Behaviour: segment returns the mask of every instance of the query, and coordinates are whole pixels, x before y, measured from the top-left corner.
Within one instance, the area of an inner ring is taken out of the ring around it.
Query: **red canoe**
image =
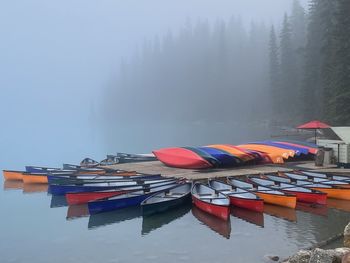
[[[105,191],[87,192],[73,193],[69,193],[65,194],[68,205],[74,205],[85,204],[91,201],[95,201],[101,199],[109,197],[111,197],[127,193],[129,191],[123,190],[114,191],[116,190],[112,191]]]
[[[193,169],[197,169],[210,168],[213,166],[210,163],[195,153],[190,150],[182,148],[164,148],[162,149],[153,151],[154,155],[156,156],[158,160],[162,162],[166,165],[173,167]]]
[[[230,204],[239,207],[258,212],[263,212],[264,208],[264,203],[263,199],[257,196],[257,195],[242,188],[239,188],[222,182],[217,180],[210,180],[209,183],[210,187],[226,195],[230,198]]]
[[[229,204],[230,206],[230,201],[228,197],[209,187],[199,183],[195,183],[192,189],[192,199],[195,206],[204,211],[215,216],[224,220],[229,220],[230,209]]]

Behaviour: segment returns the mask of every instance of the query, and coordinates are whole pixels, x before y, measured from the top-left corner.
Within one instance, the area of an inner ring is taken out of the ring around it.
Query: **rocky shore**
[[[301,250],[294,255],[287,259],[281,262],[288,263],[350,263],[350,223],[345,227],[344,234],[344,247],[340,248],[323,250],[325,249],[316,248],[311,250]]]

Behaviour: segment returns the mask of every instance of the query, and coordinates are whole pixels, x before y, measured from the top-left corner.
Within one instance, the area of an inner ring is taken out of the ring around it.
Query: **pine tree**
[[[278,52],[278,47],[276,35],[275,30],[273,25],[272,24],[270,32],[269,51],[269,67],[270,87],[270,91],[272,103],[272,110],[273,114],[278,114],[280,111],[281,107],[279,99],[282,95],[280,88],[280,68]]]
[[[287,14],[285,14],[282,27],[280,38],[281,73],[281,90],[282,94],[280,98],[280,102],[283,107],[281,112],[283,117],[286,121],[293,120],[295,121],[296,109],[295,105],[297,104],[298,95],[297,97],[298,92],[296,89],[296,83],[297,77],[295,57],[295,51],[293,50],[292,39],[292,33],[290,23]],[[287,107],[287,105],[293,105],[293,107]]]

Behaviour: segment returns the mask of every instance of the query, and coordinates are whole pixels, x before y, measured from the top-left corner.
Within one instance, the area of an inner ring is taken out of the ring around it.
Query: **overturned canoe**
[[[223,150],[213,148],[209,147],[197,147],[201,150],[209,154],[215,158],[220,162],[220,166],[225,166],[223,167],[230,166],[236,166],[242,163],[242,161],[238,158],[227,152]]]
[[[215,216],[220,218],[224,220],[228,220],[230,212],[229,204],[230,206],[230,201],[228,197],[212,188],[205,185],[199,183],[195,183],[192,188],[192,199],[195,206],[204,211]]]
[[[260,186],[254,186],[253,184],[245,182],[244,181],[232,178],[228,178],[228,183],[229,183],[237,187],[242,188],[246,190],[252,191],[255,193],[267,203],[295,209],[296,205],[296,196],[291,194],[286,193],[268,187]]]
[[[210,180],[209,182],[209,186],[210,186],[214,189],[226,195],[230,198],[230,203],[235,206],[247,209],[258,212],[263,212],[264,206],[263,198],[262,200],[259,196],[242,188],[236,187],[232,185],[227,184],[217,180]]]
[[[191,196],[191,189],[192,183],[186,183],[180,185],[174,186],[174,187],[152,195],[146,199],[141,203],[142,211],[143,215],[149,215],[166,211],[173,208],[180,206],[189,201]]]
[[[166,165],[173,167],[193,169],[198,169],[209,168],[213,167],[213,165],[194,152],[190,150],[183,148],[165,148],[163,149],[157,150],[153,151],[153,152],[158,159],[158,160],[162,162]]]

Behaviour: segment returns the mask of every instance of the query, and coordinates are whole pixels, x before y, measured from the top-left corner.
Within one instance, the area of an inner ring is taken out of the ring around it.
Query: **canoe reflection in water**
[[[304,212],[313,214],[315,215],[327,217],[328,212],[328,208],[326,205],[310,204],[306,203],[298,202],[296,208],[296,209]]]
[[[23,182],[18,180],[5,180],[3,183],[3,189],[6,190],[18,190],[23,189]]]
[[[348,200],[342,200],[338,199],[328,198],[327,201],[327,207],[347,212],[350,212],[350,201]]]
[[[211,229],[221,235],[227,239],[231,238],[230,237],[231,231],[231,223],[229,219],[228,220],[224,220],[220,218],[207,213],[201,210],[194,206],[192,208],[192,213],[198,220]]]
[[[297,221],[296,210],[291,208],[284,207],[275,205],[264,204],[264,213],[268,214],[269,215],[284,219],[292,222],[296,222]]]
[[[89,216],[89,212],[87,204],[82,204],[80,205],[70,205],[67,210],[67,214],[66,219],[69,220],[77,219],[77,218]]]
[[[68,204],[64,195],[62,196],[52,195],[51,198],[50,208],[63,207],[69,206],[68,205]]]
[[[187,214],[190,210],[192,206],[192,204],[191,203],[187,203],[183,205],[176,208],[177,209],[172,209],[162,213],[154,214],[146,216],[144,214],[142,224],[142,230],[141,234],[146,235],[153,231],[162,227],[170,223],[175,220],[180,218]]]
[[[26,193],[35,193],[48,192],[48,185],[42,184],[23,184],[23,192]]]
[[[125,221],[134,219],[140,217],[141,217],[141,209],[138,205],[134,207],[129,207],[118,210],[102,213],[90,215],[88,225],[88,229],[95,229],[95,228],[108,225],[118,223]]]
[[[263,213],[261,213],[254,211],[237,207],[233,207],[232,209],[231,207],[231,216],[239,218],[247,222],[251,223],[260,227],[264,227],[264,217]]]

